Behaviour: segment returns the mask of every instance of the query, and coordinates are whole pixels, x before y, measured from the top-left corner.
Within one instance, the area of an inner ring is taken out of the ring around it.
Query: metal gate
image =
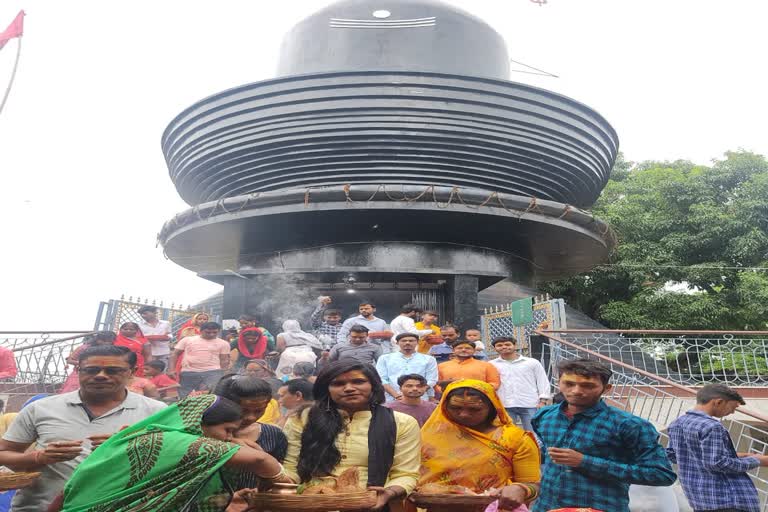
[[[209,315],[212,321],[219,321],[219,317],[206,310],[197,309],[193,310],[190,306],[185,307],[172,303],[168,308],[161,302],[146,300],[122,297],[118,300],[111,300],[100,303],[95,324],[93,330],[111,330],[116,332],[124,322],[138,322],[142,319],[138,312],[141,307],[148,305],[158,307],[158,319],[169,321],[171,325],[171,334],[176,333],[186,321],[190,319],[194,314],[203,312]]]
[[[444,321],[446,318],[445,299],[445,291],[442,286],[437,289],[426,289],[414,291],[411,296],[411,302],[425,310],[429,310],[434,311],[438,314],[440,321]]]
[[[533,312],[533,319],[531,323],[520,325],[513,325],[511,304],[506,304],[487,309],[481,317],[481,325],[482,337],[487,349],[491,350],[491,343],[494,338],[504,336],[512,336],[516,338],[520,349],[527,353],[530,346],[530,339],[532,332],[546,322],[547,329],[567,329],[564,299],[551,299],[547,296],[541,297],[534,297]]]

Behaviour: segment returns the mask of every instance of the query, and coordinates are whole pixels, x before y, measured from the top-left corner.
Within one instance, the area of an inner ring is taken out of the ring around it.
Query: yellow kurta
[[[280,407],[278,403],[275,399],[271,399],[266,408],[262,416],[257,421],[261,423],[272,424],[278,424],[281,415],[280,412]]]
[[[425,354],[428,354],[430,349],[433,346],[426,342],[426,336],[420,337],[417,347],[417,352]],[[433,325],[426,327],[423,322],[416,322],[415,327],[420,330],[423,330],[427,328],[431,329],[434,335],[441,336],[441,330],[439,326]]]
[[[0,416],[0,437],[2,437],[8,429],[13,421],[19,413],[6,413],[1,415]]]
[[[420,431],[416,419],[400,412],[394,412],[397,433],[396,438],[393,463],[385,486],[399,486],[405,489],[408,493],[412,492],[419,477],[420,459]],[[367,482],[368,474],[368,432],[372,415],[370,411],[356,412],[350,421],[345,413],[341,412],[345,422],[344,428],[337,438],[336,444],[342,456],[341,461],[334,471],[336,477],[349,467],[359,467],[361,483]],[[288,442],[288,450],[283,464],[286,474],[296,482],[300,482],[297,471],[298,457],[301,445],[301,436],[309,413],[307,409],[300,417],[293,417],[288,420],[284,429]]]

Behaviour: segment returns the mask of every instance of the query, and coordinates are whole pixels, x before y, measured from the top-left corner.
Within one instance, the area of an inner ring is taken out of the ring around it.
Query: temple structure
[[[328,6],[299,23],[285,36],[276,78],[236,87],[203,99],[179,114],[164,131],[162,145],[171,177],[181,197],[193,207],[164,224],[159,238],[169,259],[223,286],[223,315],[226,319],[247,311],[264,319],[285,316],[274,311],[281,290],[289,302],[329,294],[350,314],[362,300],[373,301],[384,318],[394,317],[400,304],[413,301],[437,310],[464,327],[476,325],[478,293],[505,279],[525,286],[585,271],[604,260],[615,243],[607,225],[583,209],[593,205],[608,179],[619,144],[613,128],[594,110],[562,95],[509,80],[508,54],[502,37],[481,19],[444,3],[430,0],[345,0]]]

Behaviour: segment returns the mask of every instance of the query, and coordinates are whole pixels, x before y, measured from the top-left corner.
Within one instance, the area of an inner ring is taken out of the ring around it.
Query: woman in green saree
[[[209,512],[225,510],[229,499],[229,486],[219,470],[224,467],[254,472],[261,478],[275,480],[283,475],[282,467],[275,459],[254,444],[242,441],[233,442],[233,434],[240,426],[240,409],[237,404],[215,395],[202,395],[185,399],[110,437],[79,466],[66,485],[64,492],[63,512]]]

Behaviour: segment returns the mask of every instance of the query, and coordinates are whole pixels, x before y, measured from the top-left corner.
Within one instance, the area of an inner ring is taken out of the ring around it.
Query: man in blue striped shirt
[[[597,362],[586,360],[563,361],[558,365],[559,377],[558,387],[566,400],[562,403],[540,409],[532,421],[534,430],[543,444],[543,461],[540,497],[534,503],[532,512],[545,512],[560,508],[577,507],[592,508],[607,512],[629,512],[628,485],[670,486],[676,478],[663,448],[658,442],[659,434],[650,422],[608,405],[602,399],[602,395],[610,390],[611,369]]]
[[[668,428],[669,442],[667,453],[671,461],[677,464],[684,493],[695,512],[760,512],[760,504],[756,488],[747,472],[761,466],[768,466],[768,456],[761,454],[737,454],[728,431],[718,419],[733,413],[739,405],[745,405],[744,400],[740,394],[723,384],[710,384],[702,387],[697,394],[695,408],[671,423]]]

